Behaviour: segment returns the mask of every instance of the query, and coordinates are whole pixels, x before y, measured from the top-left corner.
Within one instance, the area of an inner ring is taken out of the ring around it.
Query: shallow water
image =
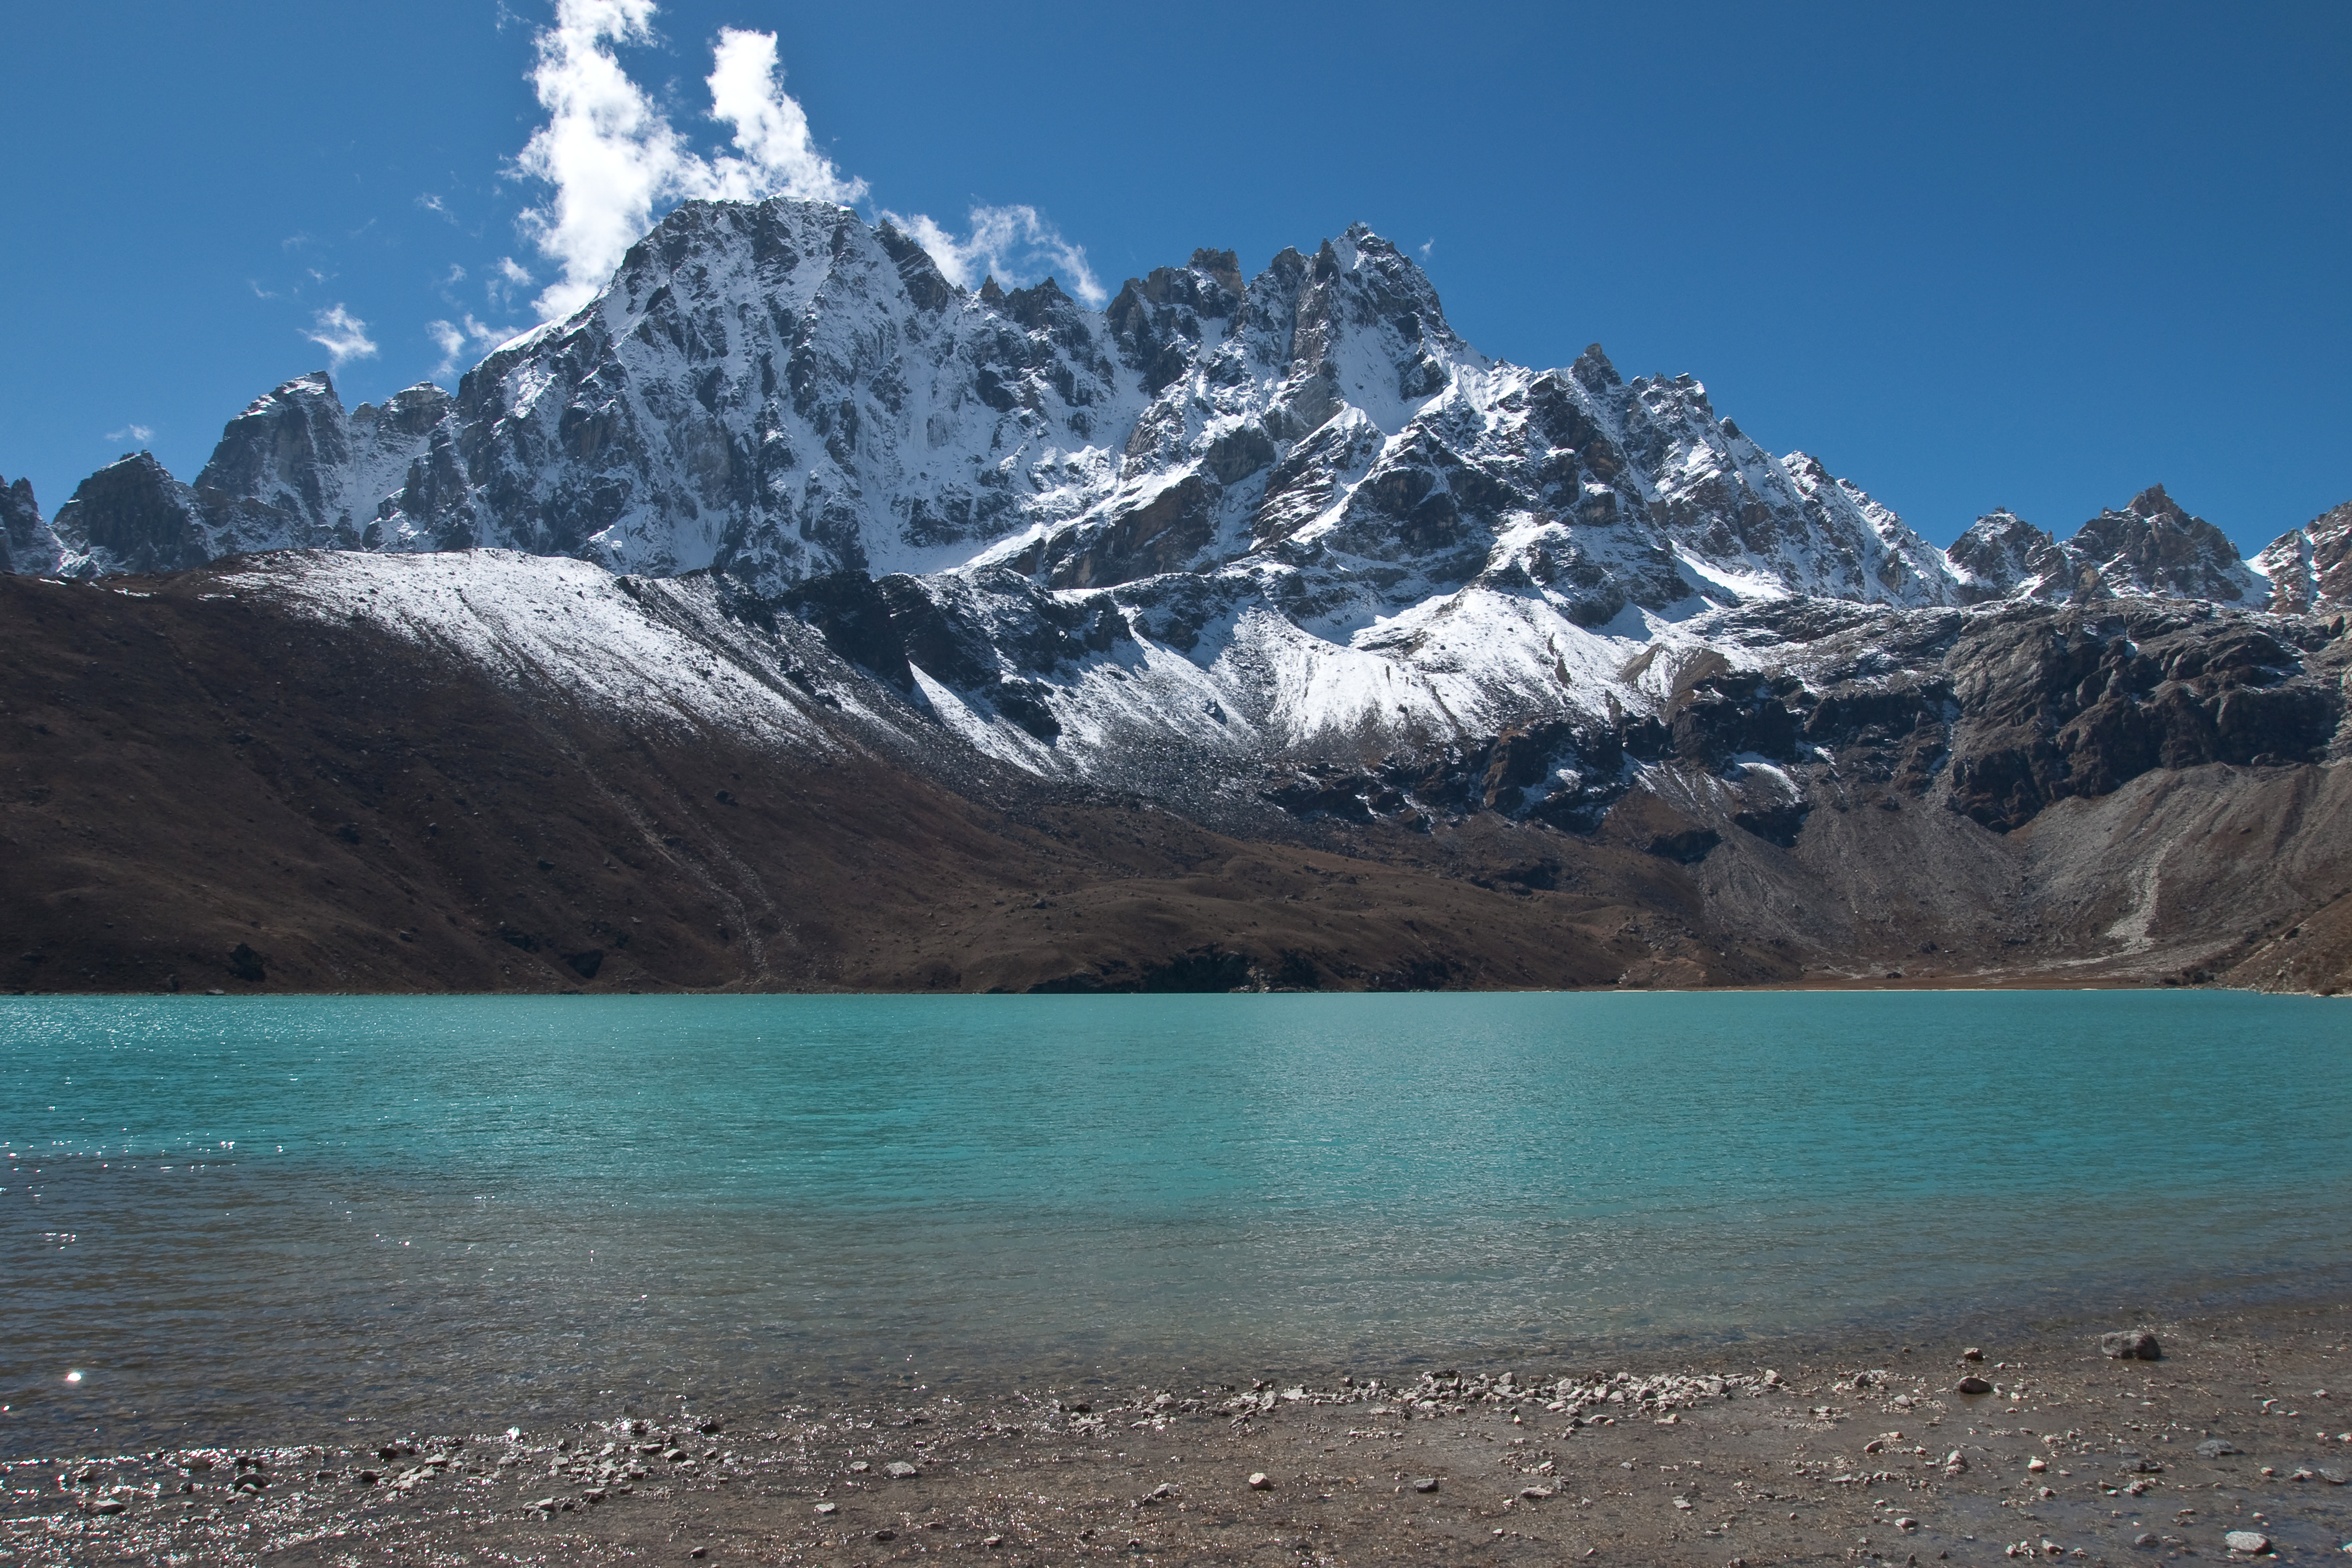
[[[498,1426],[538,1410],[714,1394],[765,1399],[830,1379],[928,1381],[1195,1362],[1211,1371],[1806,1332],[1951,1316],[1983,1305],[2106,1306],[2159,1292],[2333,1279],[2352,1260],[2352,1008],[2333,1001],[2205,993],[1881,993],[1070,998],[0,998],[0,1446],[13,1452],[368,1421]]]

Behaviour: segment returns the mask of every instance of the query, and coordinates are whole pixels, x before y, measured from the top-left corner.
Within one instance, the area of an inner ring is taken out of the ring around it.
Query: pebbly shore
[[[2352,1305],[2331,1302],[2143,1321],[2024,1325],[1969,1342],[1742,1346],[1606,1366],[1562,1363],[1124,1385],[1115,1376],[981,1396],[911,1386],[897,1396],[766,1409],[726,1406],[592,1412],[560,1426],[472,1433],[373,1434],[349,1442],[20,1459],[5,1465],[0,1563],[730,1563],[856,1564],[949,1559],[1027,1568],[1060,1563],[1927,1563],[2343,1561],[2352,1538]]]

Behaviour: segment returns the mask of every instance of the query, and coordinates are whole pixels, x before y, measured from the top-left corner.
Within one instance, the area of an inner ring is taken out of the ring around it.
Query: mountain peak
[[[1596,394],[1622,384],[1622,378],[1599,342],[1590,343],[1570,368],[1570,374],[1589,391]]]
[[[67,575],[83,577],[126,573],[149,574],[189,569],[224,553],[207,533],[192,489],[173,477],[148,450],[126,454],[85,479],[58,513],[52,526],[66,547],[58,568]]]
[[[11,484],[0,478],[0,574],[47,575],[58,571],[60,551],[55,534],[40,514],[30,480],[21,476]]]
[[[1198,247],[1192,253],[1188,265],[1191,269],[1213,278],[1230,293],[1237,296],[1244,292],[1245,283],[1240,271],[1237,253],[1231,249],[1217,249]]]
[[[2124,509],[2108,509],[2084,523],[2063,543],[2002,508],[1980,519],[1946,552],[1962,584],[1962,603],[2007,596],[2084,604],[2123,596],[2202,599],[2231,604],[2265,602],[2269,592],[2263,579],[2242,563],[2235,545],[2215,526],[2187,512],[2158,484],[2139,492]]]

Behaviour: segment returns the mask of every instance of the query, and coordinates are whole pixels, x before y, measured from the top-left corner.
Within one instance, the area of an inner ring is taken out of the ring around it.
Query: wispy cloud
[[[1417,249],[1419,254],[1425,262],[1429,258],[1435,244],[1434,238],[1431,237],[1423,242]]]
[[[462,324],[437,319],[426,323],[426,331],[440,352],[442,357],[430,374],[436,378],[449,374],[469,344],[477,345],[478,352],[493,347],[513,334],[508,331],[488,327],[468,313],[462,317]]]
[[[427,334],[435,342],[442,356],[430,374],[436,377],[446,375],[454,369],[456,360],[465,346],[467,336],[463,331],[446,321],[436,320],[426,323]]]
[[[339,369],[348,359],[373,357],[378,352],[377,344],[366,336],[366,323],[350,314],[341,303],[317,312],[312,328],[303,332],[303,336],[325,348],[329,353],[332,367]]]
[[[105,439],[110,443],[119,443],[127,439],[134,441],[143,447],[152,441],[153,435],[152,427],[139,424],[131,423],[118,430],[107,433]]]
[[[950,281],[970,288],[990,274],[1003,282],[1019,282],[1051,274],[1068,285],[1072,292],[1091,306],[1100,306],[1108,296],[1089,266],[1083,247],[1070,242],[1028,204],[1000,206],[975,205],[969,210],[970,237],[959,237],[925,215],[880,214],[926,249]]]
[[[532,273],[509,257],[500,258],[493,276],[485,279],[484,290],[492,309],[502,312],[510,310],[522,290],[531,288],[535,281]]]
[[[561,275],[534,301],[543,320],[576,310],[604,286],[630,245],[649,228],[658,206],[687,198],[755,200],[776,195],[854,205],[866,197],[866,182],[845,173],[818,147],[802,105],[784,90],[775,34],[740,28],[721,29],[708,78],[712,120],[731,128],[731,151],[705,155],[693,148],[650,96],[630,78],[614,53],[619,47],[653,43],[656,0],[557,0],[555,23],[538,35],[533,86],[549,120],[534,132],[517,162],[518,172],[552,186],[551,197],[522,214],[522,231]],[[949,277],[968,285],[986,271],[1014,283],[1053,271],[1087,302],[1099,305],[1107,296],[1080,247],[1069,242],[1031,205],[973,205],[967,235],[958,236],[925,215],[887,215],[933,255]]]

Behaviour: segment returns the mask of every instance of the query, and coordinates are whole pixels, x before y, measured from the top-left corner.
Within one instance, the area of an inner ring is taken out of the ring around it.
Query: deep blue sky
[[[662,8],[663,46],[622,57],[699,144],[719,144],[701,81],[721,26],[772,30],[817,139],[879,205],[955,223],[971,201],[1033,204],[1116,282],[1205,244],[1238,248],[1246,270],[1360,219],[1427,257],[1456,330],[1490,354],[1555,365],[1598,339],[1625,374],[1689,372],[1760,442],[1815,452],[1940,543],[1997,504],[2062,532],[2156,480],[2251,550],[2352,494],[2352,5],[1736,5],[1322,4],[803,5],[763,0],[677,0]],[[525,77],[551,0],[405,0],[387,5],[184,1],[0,9],[0,475],[29,474],[48,513],[89,469],[142,443],[192,479],[228,416],[275,383],[327,363],[303,330],[341,304],[380,348],[338,374],[347,404],[425,378],[440,357],[425,323],[469,312],[492,327],[531,324],[520,300],[499,308],[483,286],[505,256],[549,275],[514,225],[541,191],[505,174],[542,116]]]

